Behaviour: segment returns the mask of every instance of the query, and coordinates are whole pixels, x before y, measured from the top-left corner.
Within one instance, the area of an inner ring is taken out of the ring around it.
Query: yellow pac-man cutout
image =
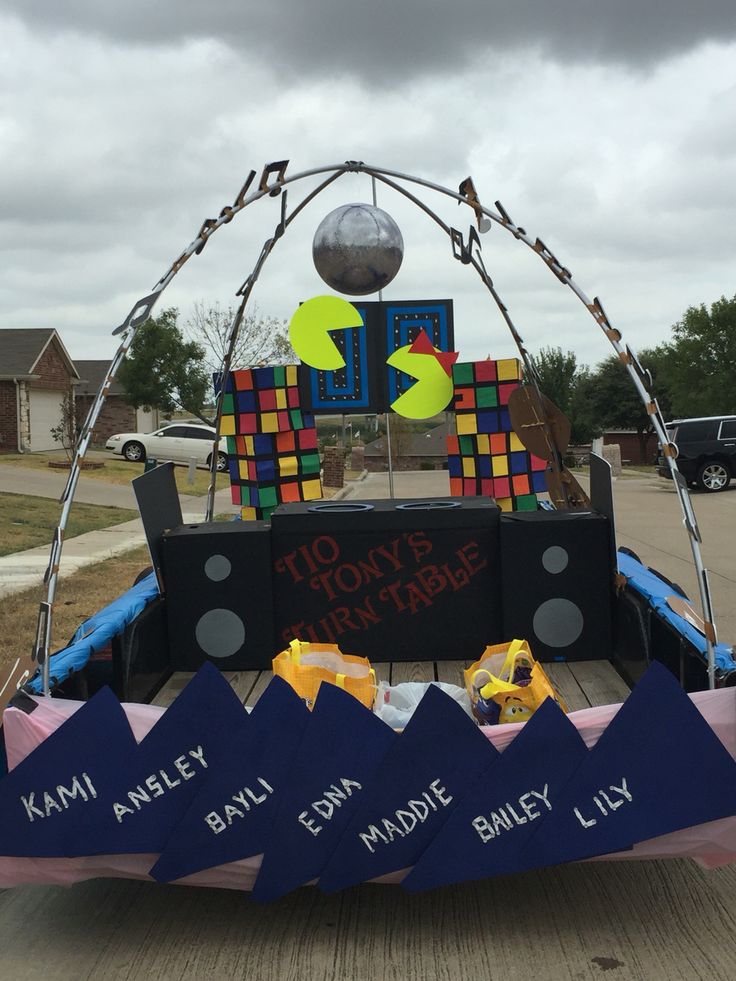
[[[303,303],[294,314],[289,324],[289,336],[292,347],[301,361],[319,370],[336,370],[345,366],[345,360],[332,339],[329,335],[330,331],[362,326],[362,319],[357,309],[345,299],[333,296],[325,295],[311,298]]]
[[[390,407],[398,414],[411,419],[423,419],[432,417],[446,408],[453,395],[453,383],[439,360],[433,354],[411,353],[410,349],[413,345],[409,344],[396,350],[386,361],[390,366],[417,379],[416,383],[393,402]]]

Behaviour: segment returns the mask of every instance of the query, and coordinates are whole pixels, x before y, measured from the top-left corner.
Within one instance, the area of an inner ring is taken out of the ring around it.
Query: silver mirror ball
[[[403,237],[394,219],[380,208],[364,203],[352,203],[337,208],[324,218],[317,229],[313,242],[313,262],[318,273],[325,283],[338,292],[350,295],[364,295],[374,293],[387,286],[397,274],[403,260]]]

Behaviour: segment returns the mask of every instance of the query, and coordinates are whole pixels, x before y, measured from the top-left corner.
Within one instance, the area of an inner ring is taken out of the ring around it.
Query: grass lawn
[[[65,646],[80,624],[131,587],[139,572],[150,565],[148,550],[143,546],[124,554],[84,568],[76,573],[64,577],[63,564],[53,612],[52,631],[52,649],[57,650]],[[3,598],[0,604],[0,666],[21,655],[27,655],[33,646],[39,603],[46,598],[45,587],[39,586]]]
[[[41,545],[50,545],[61,514],[61,506],[56,500],[22,495],[0,493],[0,556],[21,551]],[[74,504],[67,527],[66,537],[71,538],[89,531],[123,523],[137,517],[137,512],[129,509],[83,504]]]
[[[128,485],[131,480],[144,472],[144,463],[131,463],[104,450],[90,450],[84,460],[104,464],[103,468],[82,471],[81,480],[91,479],[118,485]],[[9,465],[46,471],[64,473],[64,471],[49,471],[48,461],[63,461],[67,458],[61,450],[52,452],[19,454],[0,454],[0,465]],[[184,495],[201,496],[206,494],[209,483],[209,472],[204,469],[196,469],[193,484],[187,482],[188,466],[176,465],[175,470],[176,482],[180,494]],[[229,478],[227,474],[219,474],[217,478],[217,490],[229,486]]]

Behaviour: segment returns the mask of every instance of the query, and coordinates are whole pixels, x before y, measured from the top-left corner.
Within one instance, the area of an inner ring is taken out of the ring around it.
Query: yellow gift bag
[[[566,713],[567,707],[556,692],[543,668],[533,657],[526,641],[515,639],[511,643],[487,647],[480,659],[464,672],[465,684],[470,696],[475,716],[483,724],[500,724],[526,721],[547,697],[554,699]]]
[[[309,708],[313,706],[321,682],[325,681],[336,685],[355,697],[368,708],[372,708],[377,688],[375,672],[366,658],[342,653],[336,645],[303,642],[295,639],[290,642],[289,648],[279,653],[273,660],[273,674],[282,678],[305,700]]]

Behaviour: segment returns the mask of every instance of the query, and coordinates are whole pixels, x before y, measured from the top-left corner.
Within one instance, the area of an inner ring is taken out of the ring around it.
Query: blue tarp
[[[52,655],[50,662],[50,676],[55,684],[60,684],[74,673],[84,668],[93,654],[105,648],[111,640],[123,630],[159,593],[155,575],[152,571],[147,577],[81,624],[67,647]],[[39,694],[42,689],[41,675],[37,674],[27,685],[28,690]]]
[[[671,609],[666,602],[667,597],[678,594],[679,590],[663,580],[654,572],[642,565],[638,560],[624,552],[618,551],[618,569],[625,576],[630,586],[647,599],[649,605],[661,619],[667,622],[691,644],[705,658],[707,652],[706,639],[702,633]],[[727,671],[736,670],[736,664],[729,645],[721,643],[715,647],[715,665],[718,670]]]

